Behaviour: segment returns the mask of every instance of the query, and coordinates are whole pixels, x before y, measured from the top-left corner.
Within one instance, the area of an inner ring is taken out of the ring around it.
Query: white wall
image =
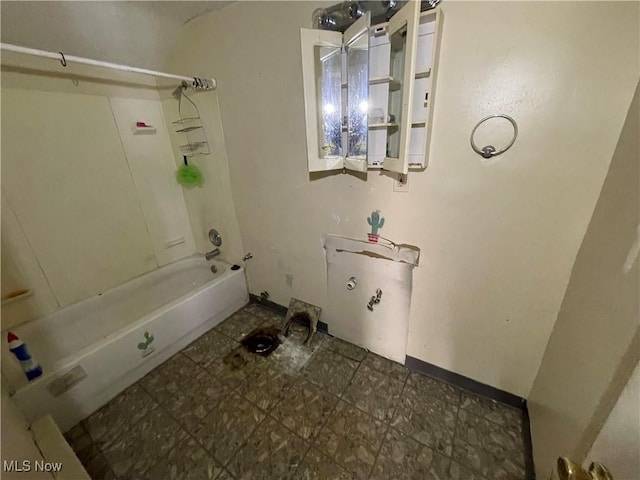
[[[52,51],[62,51],[69,54],[154,69],[158,69],[167,49],[173,44],[182,24],[203,13],[225,6],[229,1],[132,1],[128,2],[81,0],[70,2],[35,1],[8,1],[0,4],[2,38],[4,42]]]
[[[89,297],[167,263],[194,253],[195,246],[181,188],[174,182],[175,162],[159,96],[153,80],[87,67],[69,67],[61,75],[50,60],[3,54],[2,92],[2,198],[3,296],[15,289],[24,288],[33,291],[32,297],[2,306],[3,329]],[[156,135],[134,135],[132,128],[138,119],[157,126]],[[184,242],[170,249],[164,244],[176,238],[184,238]],[[68,71],[77,75],[75,83],[64,73]]]
[[[588,462],[596,461],[606,465],[616,480],[634,480],[640,478],[640,365],[637,365],[634,371],[596,440],[588,457]]]
[[[367,230],[366,217],[372,210],[381,209],[387,221],[381,235],[422,248],[421,265],[415,271],[407,354],[519,395],[528,395],[562,299],[571,268],[594,207],[638,77],[638,5],[633,3],[561,2],[443,2],[444,23],[430,165],[428,171],[409,174],[409,193],[392,193],[392,179],[372,171],[366,181],[350,175],[308,175],[307,169],[299,35],[299,27],[308,27],[316,2],[241,2],[189,22],[169,58],[172,69],[199,69],[216,76],[234,199],[244,247],[255,254],[248,267],[251,292],[269,291],[274,301],[286,305],[292,296],[324,307],[326,300],[325,264],[320,239],[323,232],[363,238]],[[470,130],[478,120],[489,113],[507,113],[517,120],[521,133],[513,149],[490,163],[483,160],[468,147]]]

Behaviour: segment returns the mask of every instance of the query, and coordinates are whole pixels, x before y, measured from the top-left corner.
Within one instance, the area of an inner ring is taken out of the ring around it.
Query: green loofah
[[[204,180],[201,172],[196,166],[188,164],[185,156],[184,158],[184,164],[177,170],[176,175],[176,179],[178,183],[184,187],[189,188],[202,185]]]

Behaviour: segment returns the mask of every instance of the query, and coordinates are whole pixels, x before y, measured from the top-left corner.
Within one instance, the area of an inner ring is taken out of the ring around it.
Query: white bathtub
[[[217,261],[207,262],[201,257],[190,257],[137,278],[101,294],[12,329],[27,345],[31,353],[42,364],[44,375],[29,383],[8,348],[5,331],[2,346],[2,371],[18,406],[31,422],[47,413],[51,414],[64,433],[127,387],[247,303],[249,298],[243,269],[232,271],[229,265]],[[138,344],[145,342],[145,331],[154,338],[146,348]],[[214,275],[210,266],[215,265],[218,270]]]

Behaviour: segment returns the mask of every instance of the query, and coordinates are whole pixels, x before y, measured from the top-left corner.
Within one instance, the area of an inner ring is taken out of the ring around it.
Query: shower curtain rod
[[[58,60],[65,68],[68,62],[73,62],[83,64],[103,67],[118,70],[171,79],[181,80],[186,82],[195,89],[213,90],[218,86],[215,78],[206,79],[198,77],[190,77],[177,75],[156,71],[96,60],[92,59],[63,54],[62,52],[53,52],[41,50],[5,43],[0,43],[0,49],[15,52]]]

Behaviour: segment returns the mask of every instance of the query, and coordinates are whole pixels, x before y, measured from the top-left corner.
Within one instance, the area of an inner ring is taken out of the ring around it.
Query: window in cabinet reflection
[[[368,100],[369,76],[368,71],[369,43],[368,28],[346,45],[347,59],[347,77],[348,93],[347,97],[348,127],[348,134],[347,157],[366,159],[367,149],[368,127],[367,123],[368,115]]]
[[[317,90],[320,94],[318,99],[319,103],[317,111],[319,116],[319,158],[336,157],[342,156],[341,100],[341,47],[315,46],[315,52]]]
[[[406,48],[406,40],[407,30],[406,27],[393,33],[390,37],[390,76],[399,83],[399,88],[389,92],[388,103],[387,148],[386,156],[390,158],[399,158],[400,154],[400,133],[403,120],[402,115],[403,110],[402,106],[404,85],[404,75]]]

